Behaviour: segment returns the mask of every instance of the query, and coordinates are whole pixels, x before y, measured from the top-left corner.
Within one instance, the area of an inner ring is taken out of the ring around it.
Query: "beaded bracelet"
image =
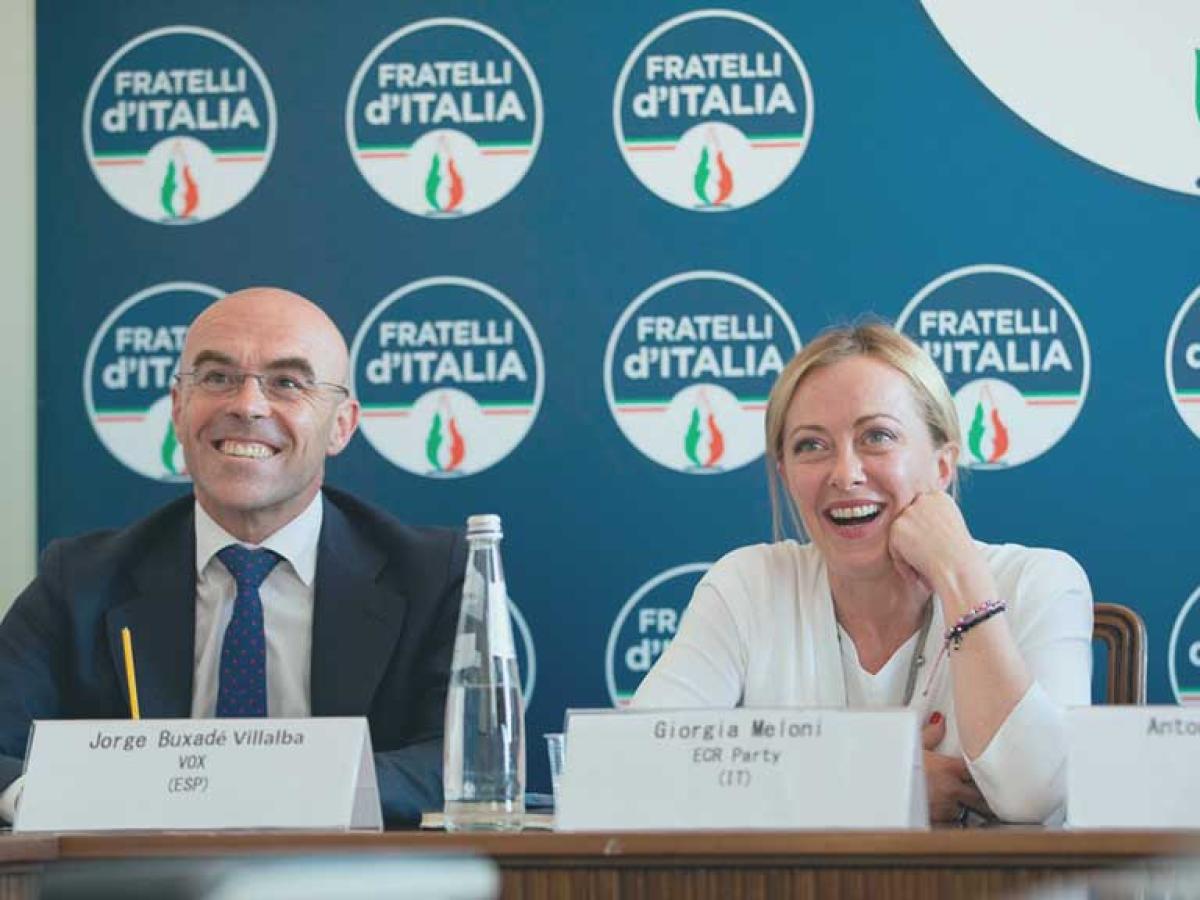
[[[980,604],[970,609],[949,629],[945,633],[943,645],[929,673],[922,696],[927,696],[940,669],[943,658],[947,656],[949,651],[961,649],[963,638],[967,631],[990,618],[1006,610],[1007,604],[1000,600],[991,600]]]
[[[1001,600],[989,600],[970,609],[956,622],[954,626],[945,632],[945,648],[957,650],[961,648],[964,635],[972,628],[992,617],[1006,610],[1006,603]]]

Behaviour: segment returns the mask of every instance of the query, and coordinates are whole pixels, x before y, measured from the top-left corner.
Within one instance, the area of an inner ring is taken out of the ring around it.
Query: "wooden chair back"
[[[1147,644],[1144,622],[1134,610],[1121,604],[1096,602],[1094,606],[1094,623],[1093,638],[1106,644],[1108,658],[1105,703],[1119,705],[1144,705],[1146,701]]]

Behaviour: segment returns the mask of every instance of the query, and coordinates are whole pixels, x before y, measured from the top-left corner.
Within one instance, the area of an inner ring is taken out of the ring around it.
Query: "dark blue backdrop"
[[[1179,306],[1200,280],[1195,244],[1200,212],[1194,199],[1143,185],[1085,162],[1042,136],[1003,107],[961,64],[916,3],[736,3],[786,35],[806,62],[815,95],[815,121],[807,153],[784,186],[751,207],[726,214],[699,215],[661,201],[635,179],[621,158],[612,130],[613,86],[629,52],[657,23],[693,7],[679,2],[592,5],[539,2],[261,2],[157,0],[93,3],[40,0],[38,7],[39,540],[127,522],[186,489],[138,476],[104,451],[87,418],[81,390],[84,356],[98,326],[120,301],[160,281],[193,280],[229,290],[256,283],[285,285],[324,304],[349,337],[381,298],[415,279],[448,274],[484,281],[518,302],[537,330],[545,355],[545,397],[533,430],[506,460],[473,477],[441,481],[410,475],[384,461],[360,435],[330,467],[329,478],[411,521],[457,525],[472,511],[504,515],[509,586],[531,626],[540,673],[529,717],[530,735],[558,728],[566,705],[607,705],[603,652],[614,617],[638,585],[672,565],[716,558],[737,545],[769,538],[769,511],[761,462],[712,478],[677,473],[651,462],[623,438],[605,403],[601,374],[606,341],[620,313],[644,288],[675,273],[704,268],[734,272],[762,286],[784,305],[804,341],[825,325],[871,311],[893,318],[922,286],[948,270],[976,263],[1010,264],[1040,275],[1067,296],[1085,325],[1092,352],[1092,385],[1077,423],[1053,450],[1011,471],[969,473],[962,501],[976,537],[1065,548],[1087,568],[1097,598],[1133,604],[1148,622],[1151,700],[1170,703],[1166,641],[1178,610],[1200,581],[1194,524],[1200,445],[1171,406],[1162,368],[1167,331]],[[540,150],[522,183],[500,203],[459,221],[427,221],[390,206],[360,177],[347,147],[343,123],[347,91],[362,60],[381,39],[410,21],[443,14],[475,18],[509,37],[529,60],[540,81],[546,115]],[[88,167],[80,122],[90,82],[116,48],[146,30],[177,23],[210,28],[242,44],[263,67],[275,93],[279,124],[273,158],[259,185],[231,212],[195,227],[166,227],[131,216],[106,195]],[[531,743],[533,782],[544,783],[541,747]]]

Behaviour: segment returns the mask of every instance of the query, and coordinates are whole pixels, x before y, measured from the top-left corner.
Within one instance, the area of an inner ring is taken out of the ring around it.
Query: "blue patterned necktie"
[[[216,554],[236,581],[236,596],[232,615],[225,632],[220,661],[219,688],[216,711],[216,717],[265,717],[267,713],[266,684],[266,655],[263,613],[259,587],[282,557],[268,549],[254,550],[232,543]]]

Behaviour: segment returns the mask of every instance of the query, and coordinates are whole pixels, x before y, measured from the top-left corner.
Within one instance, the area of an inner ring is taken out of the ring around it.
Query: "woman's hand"
[[[917,583],[964,610],[995,596],[995,584],[985,559],[973,541],[957,504],[943,490],[918,495],[892,523],[889,536],[889,550],[896,569],[910,584]]]
[[[923,758],[931,823],[946,823],[960,821],[965,808],[990,818],[993,814],[971,776],[964,760],[959,756],[951,756],[934,752],[934,748],[940,744],[945,734],[945,721],[940,713],[935,713],[922,730]]]

